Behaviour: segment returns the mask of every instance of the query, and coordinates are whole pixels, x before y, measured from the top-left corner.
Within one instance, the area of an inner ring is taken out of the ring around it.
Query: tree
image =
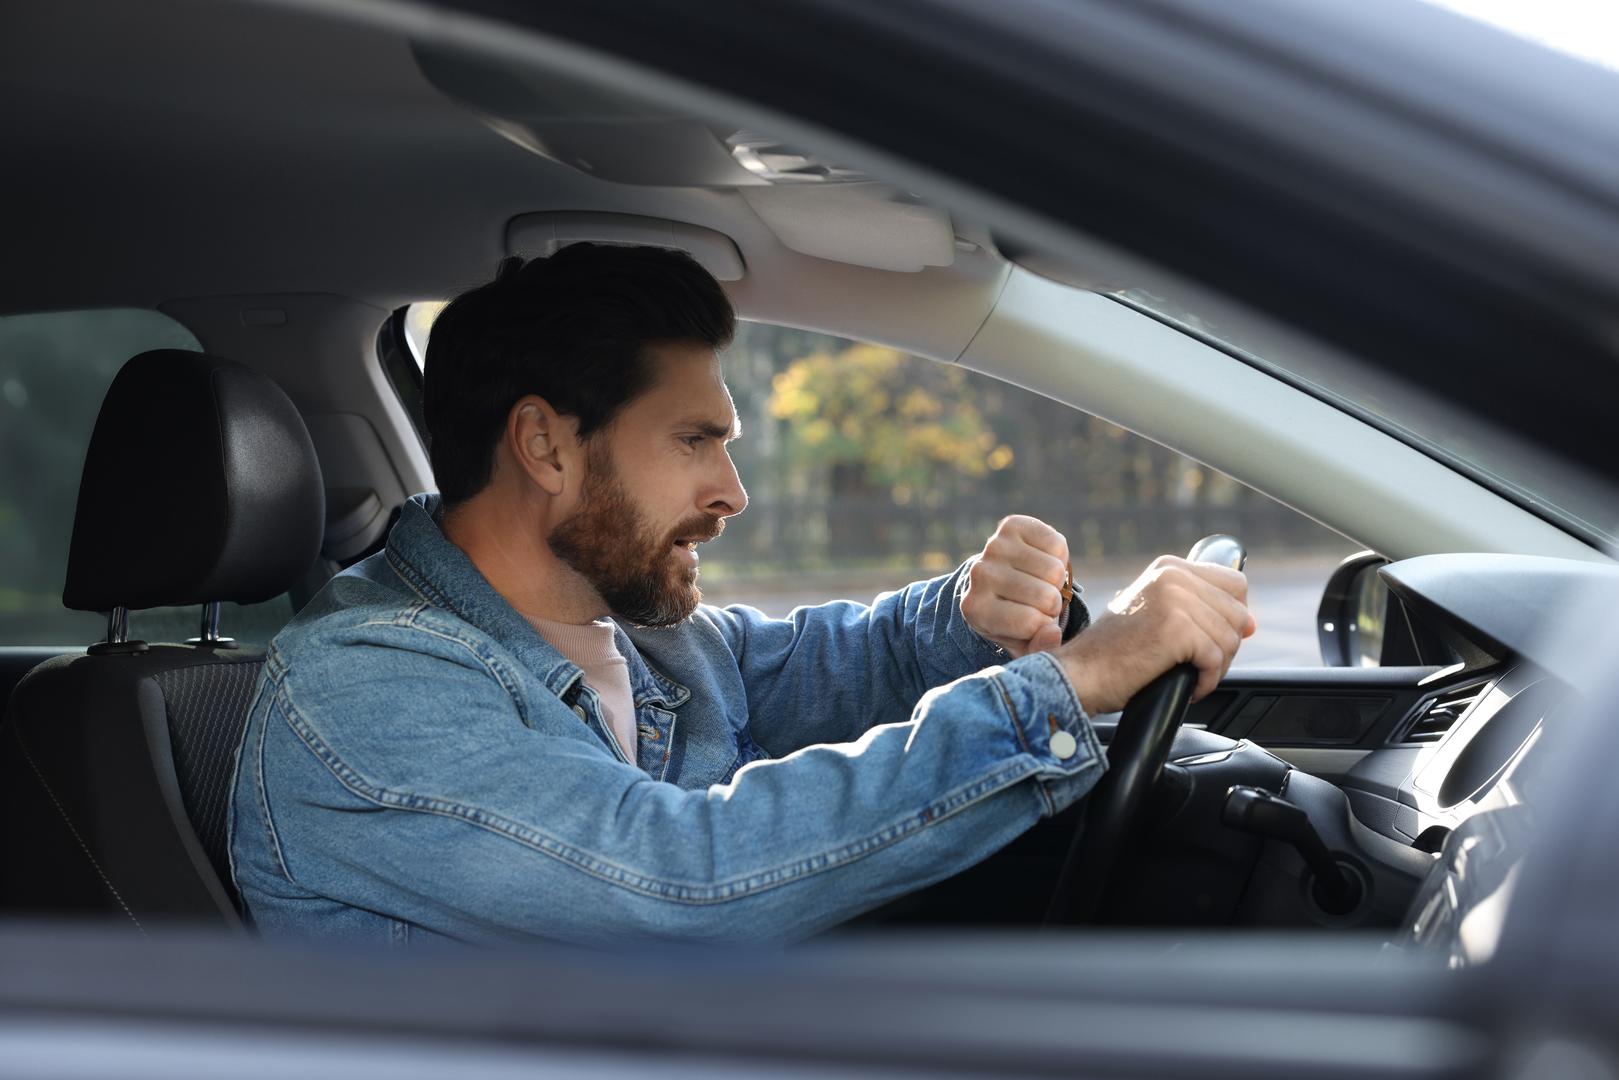
[[[1015,451],[1000,438],[978,404],[978,388],[965,370],[918,359],[881,346],[852,343],[838,351],[821,350],[791,362],[772,379],[769,415],[788,424],[787,452],[794,467],[826,470],[833,492],[844,495],[884,494],[902,506],[934,491],[962,491],[962,478],[976,479],[1011,466]]]

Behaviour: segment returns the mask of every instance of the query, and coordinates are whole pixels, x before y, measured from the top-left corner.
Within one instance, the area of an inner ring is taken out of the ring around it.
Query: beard
[[[694,612],[702,597],[695,569],[677,558],[673,545],[678,538],[709,539],[723,531],[723,519],[697,513],[666,532],[645,522],[620,479],[608,453],[593,447],[587,453],[588,470],[578,511],[551,531],[548,541],[551,551],[595,588],[613,614],[638,627],[668,627],[682,622]]]

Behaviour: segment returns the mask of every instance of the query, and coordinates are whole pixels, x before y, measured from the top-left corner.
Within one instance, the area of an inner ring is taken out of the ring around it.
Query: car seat
[[[139,928],[164,920],[199,919],[240,925],[228,864],[226,821],[235,754],[264,656],[219,636],[219,602],[257,603],[276,597],[304,579],[322,548],[326,499],[316,452],[296,406],[270,379],[242,364],[193,352],[162,350],[137,355],[124,366],[105,396],[85,462],[72,535],[63,604],[71,609],[108,612],[108,637],[82,654],[56,657],[35,667],[14,689],[0,737],[0,907],[15,912],[114,914]],[[202,604],[202,634],[185,644],[149,644],[127,638],[128,610]]]

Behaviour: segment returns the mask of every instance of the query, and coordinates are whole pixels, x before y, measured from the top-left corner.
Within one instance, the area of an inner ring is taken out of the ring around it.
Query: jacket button
[[[578,705],[574,705],[571,710],[581,719],[586,719],[586,712],[582,706]]]
[[[1059,760],[1066,760],[1072,757],[1077,751],[1077,741],[1072,734],[1064,730],[1060,730],[1051,735],[1049,745],[1052,754]]]

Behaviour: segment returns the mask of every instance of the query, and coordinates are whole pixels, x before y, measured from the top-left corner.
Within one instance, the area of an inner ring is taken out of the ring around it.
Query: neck
[[[519,494],[497,492],[493,484],[478,495],[444,512],[442,523],[443,534],[464,553],[493,588],[519,612],[561,623],[584,624],[611,614],[608,607],[594,587],[552,552],[545,540],[551,526],[548,501]]]

